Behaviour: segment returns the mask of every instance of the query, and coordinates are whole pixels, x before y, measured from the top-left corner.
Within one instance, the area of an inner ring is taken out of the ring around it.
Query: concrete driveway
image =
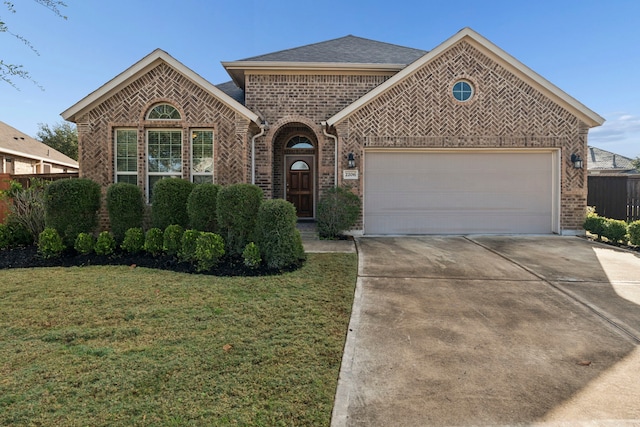
[[[359,275],[332,420],[332,426],[432,426],[509,425],[600,426],[640,425],[640,255],[572,237],[460,237],[427,237],[358,238]]]

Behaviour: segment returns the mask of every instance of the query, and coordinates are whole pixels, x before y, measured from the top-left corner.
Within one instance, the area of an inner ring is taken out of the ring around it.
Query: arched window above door
[[[181,118],[180,114],[176,108],[168,104],[158,104],[149,110],[147,117],[148,120],[180,120]]]
[[[310,170],[310,168],[308,164],[306,162],[302,161],[296,161],[291,165],[290,170],[294,171],[303,170]]]
[[[307,138],[303,136],[295,136],[289,140],[286,146],[286,148],[291,149],[313,149],[314,147],[310,140]]]

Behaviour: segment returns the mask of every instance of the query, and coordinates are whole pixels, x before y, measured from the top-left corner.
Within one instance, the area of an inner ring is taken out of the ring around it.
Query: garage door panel
[[[365,154],[365,234],[460,234],[483,233],[550,233],[552,229],[553,203],[553,153],[469,153],[430,153],[375,152]]]

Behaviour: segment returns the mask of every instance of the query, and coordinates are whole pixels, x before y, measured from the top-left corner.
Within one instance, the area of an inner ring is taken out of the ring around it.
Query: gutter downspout
[[[324,120],[321,124],[323,128],[323,132],[324,136],[328,137],[334,140],[334,159],[335,163],[334,166],[334,187],[338,186],[338,137],[327,132],[326,127],[327,129],[327,122]]]
[[[255,169],[256,165],[255,158],[255,142],[257,138],[263,136],[265,132],[268,127],[268,123],[266,122],[260,125],[261,132],[257,134],[252,137],[251,142],[251,183],[255,185]]]

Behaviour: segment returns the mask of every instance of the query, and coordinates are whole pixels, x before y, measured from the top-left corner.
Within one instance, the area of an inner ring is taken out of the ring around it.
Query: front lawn
[[[331,412],[356,279],[356,256],[352,254],[311,254],[303,267],[295,272],[263,277],[213,277],[122,266],[17,269],[0,271],[0,425],[128,425],[229,425],[274,426],[329,425]]]

